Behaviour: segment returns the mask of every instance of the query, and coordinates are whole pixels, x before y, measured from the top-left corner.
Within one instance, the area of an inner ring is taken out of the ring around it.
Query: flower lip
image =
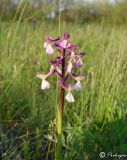
[[[43,78],[41,85],[41,89],[43,90],[51,88],[50,87],[50,86],[49,82],[44,79]]]
[[[46,48],[46,53],[50,54],[48,55],[53,55],[54,54],[54,50],[51,45],[50,43],[46,45],[43,46]],[[45,41],[45,43],[46,43],[46,42]]]
[[[75,100],[71,92],[69,91],[65,97],[65,98],[68,102],[73,103]]]

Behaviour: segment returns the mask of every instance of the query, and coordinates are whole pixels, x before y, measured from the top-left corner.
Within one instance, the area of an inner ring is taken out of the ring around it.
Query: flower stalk
[[[64,104],[64,100],[65,98],[64,99],[65,95],[65,91],[64,88],[61,87],[60,100],[60,104],[61,116],[63,117]],[[62,79],[65,79],[65,58],[63,58],[62,61]],[[63,57],[65,57],[65,53],[66,51],[64,48],[63,50]]]

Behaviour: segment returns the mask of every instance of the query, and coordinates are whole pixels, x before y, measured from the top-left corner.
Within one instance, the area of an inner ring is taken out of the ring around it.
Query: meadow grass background
[[[114,26],[99,24],[86,24],[82,25],[63,22],[61,24],[61,35],[66,31],[70,33],[72,42],[80,46],[80,51],[84,51],[87,53],[83,60],[84,64],[82,69],[76,73],[86,73],[86,78],[83,82],[83,90],[80,92],[73,92],[76,100],[74,104],[65,103],[63,133],[63,152],[65,160],[98,160],[100,151],[118,153],[127,153],[127,120],[126,116],[127,110],[127,44],[127,31],[125,26]],[[53,22],[47,22],[43,21],[35,25],[31,25],[31,23],[16,21],[18,22],[6,23],[7,22],[0,23],[0,148],[3,160],[19,160],[20,158],[26,160],[53,160],[55,151],[55,118],[56,96],[59,98],[59,93],[56,89],[56,78],[54,77],[50,78],[51,85],[51,89],[43,92],[40,88],[41,81],[35,77],[38,72],[46,72],[49,68],[49,59],[53,59],[53,57],[47,55],[43,48],[44,35],[58,36],[58,24]],[[54,57],[58,56],[57,52]]]

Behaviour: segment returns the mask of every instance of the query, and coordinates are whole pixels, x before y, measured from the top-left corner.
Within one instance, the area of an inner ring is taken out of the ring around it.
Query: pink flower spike
[[[76,53],[76,51],[79,47],[68,41],[69,37],[70,39],[70,34],[66,32],[62,35],[64,36],[54,38],[51,36],[46,36],[44,42],[44,47],[46,51],[47,54],[52,55],[56,52],[56,48],[59,54],[54,60],[49,60],[50,65],[51,65],[49,70],[48,73],[44,74],[37,74],[36,78],[37,77],[40,78],[42,80],[41,87],[42,90],[48,89],[50,88],[50,84],[47,80],[48,77],[55,74],[59,80],[59,85],[61,90],[60,97],[60,101],[62,114],[63,114],[64,104],[64,98],[69,102],[71,103],[75,101],[75,100],[71,92],[74,90],[78,90],[76,91],[82,90],[82,86],[80,81],[84,79],[86,77],[83,75],[79,76],[74,74],[74,70],[77,68],[79,68],[81,67],[83,63],[82,58],[85,54],[86,53],[80,52]],[[75,82],[74,83],[70,83],[72,78],[73,78]],[[67,91],[67,95],[65,96],[64,97],[64,92]]]
[[[65,97],[65,98],[69,103],[73,103],[75,100],[71,92],[69,91]]]

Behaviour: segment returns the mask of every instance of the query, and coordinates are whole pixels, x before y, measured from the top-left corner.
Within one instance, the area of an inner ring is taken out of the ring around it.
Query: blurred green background
[[[77,23],[79,23],[83,24],[89,22],[103,22],[111,24],[123,24],[127,23],[127,11],[126,13],[127,7],[127,1],[125,0],[61,0],[61,8],[59,5],[59,0],[1,0],[0,3],[0,11],[1,19],[4,21],[10,21],[13,19],[18,20],[21,15],[22,15],[22,20],[29,21],[34,21],[35,23],[41,21],[45,19],[56,20],[57,22],[58,18],[58,14],[60,8],[62,15],[62,21]]]
[[[65,103],[63,130],[63,154],[64,160],[100,160],[99,156],[100,152],[105,152],[108,160],[113,159],[118,159],[118,155],[114,158],[108,155],[109,151],[113,154],[126,154],[127,152],[127,72],[127,8],[127,0],[91,0],[87,1],[79,0],[61,0],[61,5],[59,0],[0,0],[0,159],[7,160],[54,160],[56,141],[55,119],[56,97],[59,97],[59,93],[56,89],[56,77],[50,78],[51,90],[42,91],[40,88],[41,81],[35,77],[38,72],[47,72],[50,67],[48,61],[58,55],[57,53],[52,57],[47,55],[43,47],[44,37],[49,34],[56,38],[59,34],[59,26],[61,35],[65,32],[69,32],[71,36],[70,41],[80,47],[79,51],[84,51],[87,53],[83,60],[84,65],[82,69],[77,71],[77,73],[86,73],[86,78],[82,84],[84,89],[80,92],[73,92],[76,102],[72,104]]]

